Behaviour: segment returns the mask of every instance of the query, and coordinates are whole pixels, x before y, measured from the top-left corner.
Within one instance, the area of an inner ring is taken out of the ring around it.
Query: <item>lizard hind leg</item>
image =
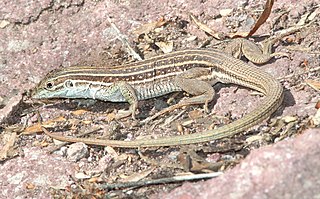
[[[204,104],[204,110],[208,113],[208,103],[212,101],[214,97],[215,92],[212,86],[213,82],[217,82],[211,80],[205,81],[200,79],[206,74],[211,75],[208,69],[204,68],[192,68],[181,74],[177,76],[174,80],[176,85],[177,85],[184,91],[194,96],[188,99],[181,101],[177,104],[168,107],[164,109],[152,116],[141,122],[146,123],[166,113],[171,112],[176,109],[187,106],[199,104]]]
[[[204,104],[204,108],[205,112],[209,112],[208,107],[208,103],[212,101],[215,94],[215,92],[213,88],[211,83],[201,80],[200,80],[195,77],[191,78],[187,78],[183,77],[186,75],[182,74],[181,76],[177,76],[175,79],[177,85],[184,91],[194,96],[178,103],[179,106],[179,103],[181,107],[186,106],[198,104]],[[199,68],[194,68],[190,70],[192,71],[191,72],[198,69]]]

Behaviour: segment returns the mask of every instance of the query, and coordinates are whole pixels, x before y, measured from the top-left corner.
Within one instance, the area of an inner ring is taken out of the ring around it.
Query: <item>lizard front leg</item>
[[[118,117],[117,116],[118,119],[126,117],[130,115],[131,114],[133,119],[136,120],[135,115],[138,105],[138,99],[135,91],[133,87],[129,84],[125,82],[121,81],[113,84],[108,88],[104,94],[104,95],[108,101],[117,101],[118,99],[123,97],[130,105],[129,111]]]

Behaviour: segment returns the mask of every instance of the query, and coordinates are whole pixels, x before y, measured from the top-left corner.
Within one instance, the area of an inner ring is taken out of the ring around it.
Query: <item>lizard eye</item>
[[[47,82],[46,87],[46,89],[52,89],[54,85],[53,82]]]
[[[69,80],[68,81],[64,81],[66,82],[64,83],[65,87],[70,88],[74,86],[73,82]]]

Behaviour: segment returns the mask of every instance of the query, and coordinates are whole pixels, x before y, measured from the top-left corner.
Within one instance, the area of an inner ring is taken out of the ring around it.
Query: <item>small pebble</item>
[[[88,155],[88,148],[86,144],[79,142],[80,143],[75,143],[70,145],[67,151],[67,159],[71,161],[76,162],[83,158],[87,157]]]

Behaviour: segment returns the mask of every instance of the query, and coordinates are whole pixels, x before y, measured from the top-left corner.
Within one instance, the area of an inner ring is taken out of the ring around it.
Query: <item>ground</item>
[[[63,144],[51,139],[36,128],[39,113],[47,129],[55,133],[73,136],[89,132],[91,137],[126,140],[137,139],[154,139],[158,137],[200,132],[238,119],[259,105],[263,97],[255,94],[250,90],[232,85],[219,84],[215,86],[217,94],[209,105],[210,113],[205,113],[200,105],[174,111],[146,125],[139,125],[139,121],[154,114],[168,105],[167,101],[172,95],[139,102],[138,121],[129,118],[115,120],[114,116],[119,110],[128,109],[128,104],[77,100],[57,100],[47,106],[30,100],[30,92],[48,72],[54,69],[74,65],[104,66],[109,67],[135,61],[123,40],[127,40],[132,49],[144,59],[164,53],[167,49],[177,50],[202,47],[215,48],[220,41],[214,39],[196,26],[190,18],[190,13],[219,33],[230,33],[238,31],[248,31],[262,12],[266,1],[213,1],[181,1],[175,0],[161,1],[92,1],[77,0],[57,1],[11,1],[5,0],[0,3],[0,139],[0,198],[11,198],[26,197],[31,198],[68,197],[171,198],[317,198],[320,176],[319,146],[320,140],[319,121],[316,116],[319,98],[319,44],[319,1],[302,1],[284,0],[275,2],[270,16],[254,35],[256,41],[276,35],[281,31],[298,25],[301,19],[310,19],[312,24],[276,43],[272,51],[288,53],[289,57],[277,57],[258,67],[270,73],[281,82],[285,89],[284,103],[270,119],[245,132],[230,138],[195,145],[139,149],[121,149],[109,147],[88,146],[81,143]],[[170,183],[122,189],[101,189],[106,184],[163,178],[181,175],[206,173],[223,172],[219,177],[205,181]],[[189,96],[181,92],[172,103]]]

